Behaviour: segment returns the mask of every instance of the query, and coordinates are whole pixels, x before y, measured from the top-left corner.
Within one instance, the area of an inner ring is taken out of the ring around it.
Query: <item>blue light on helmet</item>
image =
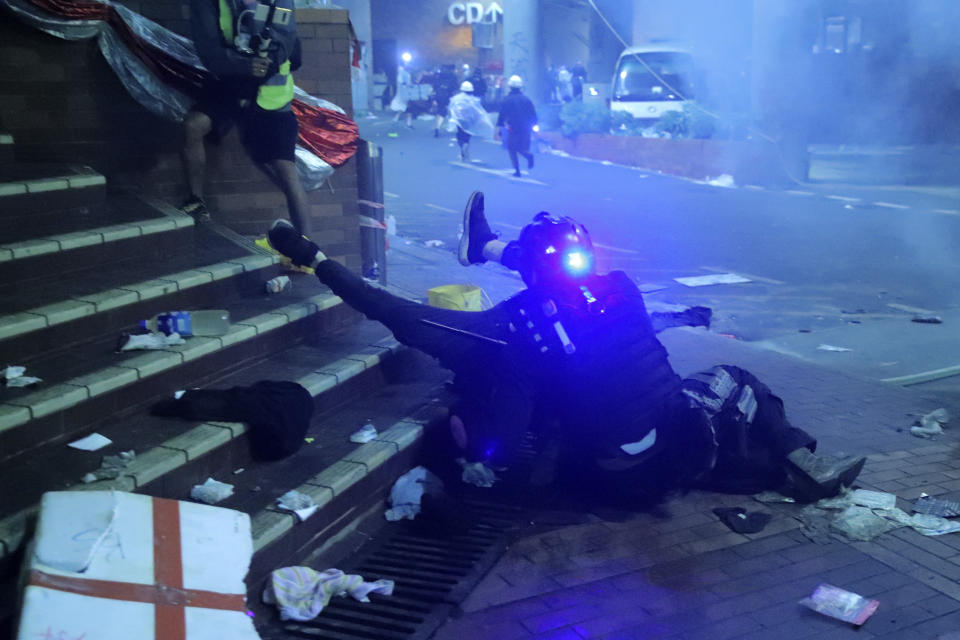
[[[592,255],[588,252],[582,249],[572,249],[565,253],[563,261],[563,268],[570,276],[578,276],[583,275],[592,271]]]

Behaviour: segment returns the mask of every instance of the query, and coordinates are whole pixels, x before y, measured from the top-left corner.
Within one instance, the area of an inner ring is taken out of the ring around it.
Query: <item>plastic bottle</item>
[[[230,328],[229,310],[199,310],[197,311],[175,311],[159,314],[153,318],[141,321],[140,326],[151,331],[158,331],[167,335],[177,333],[184,337],[193,336],[221,336],[226,334]]]
[[[266,282],[265,286],[268,293],[278,293],[284,290],[290,283],[290,277],[283,275],[271,279]]]

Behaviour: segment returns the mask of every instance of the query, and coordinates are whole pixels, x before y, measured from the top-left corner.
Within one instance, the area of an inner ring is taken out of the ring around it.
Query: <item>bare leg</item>
[[[277,159],[263,165],[264,172],[272,179],[285,195],[290,219],[297,231],[304,235],[310,236],[309,207],[307,195],[299,178],[295,163],[288,160]]]
[[[200,198],[203,196],[204,176],[206,164],[206,158],[204,142],[205,137],[212,130],[212,122],[209,116],[199,111],[190,111],[187,115],[184,122],[184,131],[185,139],[182,157],[185,176],[190,195]]]

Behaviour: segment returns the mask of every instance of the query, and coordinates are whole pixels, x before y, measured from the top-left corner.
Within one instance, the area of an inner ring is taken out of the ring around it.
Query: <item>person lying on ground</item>
[[[816,455],[816,439],[787,421],[782,401],[752,374],[725,364],[683,379],[671,368],[665,347],[659,342],[640,290],[623,271],[596,274],[592,241],[585,227],[572,219],[539,212],[514,241],[503,242],[491,230],[485,218],[483,193],[474,191],[466,205],[458,257],[463,266],[494,261],[520,273],[527,288],[487,310],[471,312],[437,308],[401,298],[368,283],[325,255],[319,247],[280,219],[269,230],[270,244],[297,264],[313,267],[319,280],[352,307],[391,330],[400,342],[429,354],[454,373],[459,400],[450,417],[451,436],[462,454],[463,481],[490,487],[496,480],[495,470],[513,465],[523,437],[532,430],[542,458],[557,462],[535,481],[584,487],[622,503],[638,505],[655,503],[674,491],[695,488],[741,493],[777,490],[806,502],[833,495],[855,480],[866,460],[862,457],[828,457]]]

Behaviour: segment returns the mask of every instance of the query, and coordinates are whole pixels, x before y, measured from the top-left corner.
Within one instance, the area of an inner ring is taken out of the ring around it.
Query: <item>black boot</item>
[[[844,457],[818,456],[806,448],[800,448],[788,454],[785,467],[788,478],[788,491],[801,502],[812,502],[837,495],[845,487],[850,487],[863,468],[866,458],[862,456],[848,456]]]
[[[491,230],[484,214],[484,196],[482,192],[476,191],[471,194],[465,207],[463,219],[463,229],[458,248],[458,260],[464,266],[483,263],[487,261],[483,256],[483,249],[486,244],[497,237]]]

